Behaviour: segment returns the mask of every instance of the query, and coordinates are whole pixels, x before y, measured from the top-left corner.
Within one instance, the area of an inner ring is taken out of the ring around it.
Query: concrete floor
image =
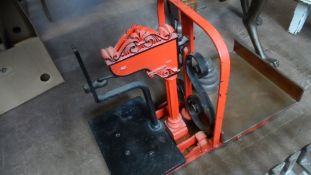
[[[5,114],[0,117],[0,175],[90,175],[109,174],[107,168],[87,123],[88,118],[101,113],[105,108],[105,104],[95,104],[91,96],[84,94],[80,87],[85,81],[70,49],[71,44],[76,45],[80,50],[93,77],[109,73],[99,55],[99,49],[110,45],[114,45],[120,36],[134,23],[156,27],[156,0],[89,0],[47,1],[54,22],[49,22],[44,15],[39,0],[27,0],[31,19],[57,66],[64,77],[65,83]],[[303,146],[311,142],[311,89],[311,48],[311,26],[308,21],[301,33],[297,37],[286,33],[296,2],[289,0],[270,0],[262,16],[264,24],[258,29],[268,55],[280,60],[281,65],[279,70],[305,88],[305,92],[301,102],[275,117],[272,121],[254,133],[200,158],[177,172],[175,174],[264,174],[269,168],[282,161],[290,154],[298,150]],[[225,3],[220,3],[216,0],[201,0],[208,6],[199,12],[220,30],[231,50],[233,45],[233,38],[237,38],[244,43],[250,45],[250,41],[240,19],[240,8],[238,0],[231,0]],[[146,77],[139,73],[132,76],[112,81],[104,91],[111,89],[134,79],[140,78],[148,82]],[[212,47],[201,44],[199,48],[203,54],[213,56],[214,52],[209,52]],[[202,37],[203,33],[199,30],[196,34],[198,43],[203,43],[206,39]],[[152,89],[162,89],[160,81],[153,83]],[[154,98],[158,96],[153,92]],[[205,46],[208,50],[202,50]],[[162,98],[156,98],[157,102]]]

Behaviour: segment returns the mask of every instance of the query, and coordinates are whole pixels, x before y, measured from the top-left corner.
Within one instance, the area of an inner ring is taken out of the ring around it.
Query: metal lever
[[[87,84],[84,85],[83,88],[86,94],[87,93],[91,93],[96,96],[95,100],[97,102],[96,98],[98,98],[98,96],[96,92],[96,89],[101,88],[107,85],[108,83],[108,79],[115,78],[115,76],[113,75],[109,75],[98,79],[94,81],[91,81],[90,77],[84,64],[80,54],[78,50],[76,48],[72,47],[72,49],[77,59],[85,77],[86,78]]]
[[[114,78],[116,76],[111,75],[104,77],[98,79],[93,82],[91,80],[88,72],[84,64],[80,54],[78,50],[76,48],[72,47],[72,49],[77,59],[83,73],[86,79],[87,83],[83,88],[84,89],[86,93],[92,93],[93,96],[97,104],[98,103],[103,102],[108,100],[114,97],[135,89],[141,89],[143,93],[145,100],[149,110],[150,116],[150,125],[152,129],[157,130],[161,128],[161,124],[157,119],[155,112],[155,108],[153,103],[152,100],[150,91],[148,87],[148,86],[141,82],[133,82],[131,83],[110,91],[104,94],[102,94],[98,95],[96,91],[96,89],[97,89],[106,85],[107,85],[108,81],[107,80],[111,78]]]
[[[108,79],[115,78],[115,76],[113,75],[109,75],[101,78],[98,78],[98,79],[92,82],[92,85],[95,90],[99,88],[101,88],[107,85],[108,83]],[[85,93],[89,93],[91,92],[88,84],[85,84],[83,87],[83,88],[85,92]]]

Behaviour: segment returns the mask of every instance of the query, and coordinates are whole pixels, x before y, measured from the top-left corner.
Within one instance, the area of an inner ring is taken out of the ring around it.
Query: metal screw
[[[120,137],[120,133],[116,133],[115,136],[116,137]]]
[[[2,73],[5,73],[7,70],[8,69],[4,67],[0,69]]]
[[[156,153],[153,151],[149,151],[148,155],[149,153],[149,156],[152,156]]]
[[[127,156],[129,156],[131,154],[130,150],[127,150],[123,153]]]

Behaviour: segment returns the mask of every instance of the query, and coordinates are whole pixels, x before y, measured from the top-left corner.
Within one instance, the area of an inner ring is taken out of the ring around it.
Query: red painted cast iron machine
[[[221,145],[222,120],[223,120],[230,74],[230,61],[228,49],[223,39],[217,30],[207,21],[193,10],[179,0],[170,0],[170,2],[178,8],[181,16],[182,32],[183,36],[187,37],[189,41],[187,45],[183,47],[183,62],[185,63],[188,55],[195,53],[194,34],[194,23],[201,27],[206,34],[211,38],[218,52],[220,61],[220,80],[218,96],[216,107],[216,115],[214,131],[212,138],[207,138],[204,132],[200,131],[190,136],[186,125],[183,118],[187,118],[187,108],[183,114],[180,109],[177,88],[177,75],[183,68],[183,73],[185,92],[185,100],[193,94],[192,83],[187,75],[186,64],[179,68],[178,59],[178,48],[177,35],[172,27],[165,22],[164,0],[158,0],[158,31],[142,26],[133,26],[119,41],[114,48],[110,47],[102,50],[102,56],[113,73],[118,76],[126,76],[141,70],[146,70],[147,75],[151,78],[156,75],[165,80],[167,100],[167,106],[157,111],[158,120],[166,116],[165,123],[171,133],[174,139],[178,143],[178,147],[182,152],[192,146],[196,146],[190,152],[185,155],[188,162],[195,159],[201,155]]]
[[[206,153],[222,145],[223,123],[230,78],[230,59],[228,50],[223,38],[214,26],[189,7],[179,0],[167,0],[179,10],[182,34],[177,33],[174,28],[166,23],[165,8],[165,0],[157,0],[158,29],[156,30],[144,26],[134,25],[121,37],[115,47],[111,47],[101,50],[101,56],[114,75],[101,78],[92,83],[76,48],[74,51],[89,85],[85,87],[86,92],[91,92],[97,102],[105,101],[121,95],[134,89],[142,89],[145,99],[134,98],[90,121],[90,125],[108,166],[112,174],[162,174],[169,173],[177,168],[194,160]],[[213,104],[198,79],[208,75],[209,64],[195,49],[194,25],[200,27],[211,40],[218,54],[219,62],[219,83],[215,103]],[[97,94],[96,89],[104,87],[108,79],[130,75],[139,71],[145,71],[148,77],[160,76],[165,82],[166,100],[160,108],[155,109],[148,86],[141,82],[134,82],[118,88],[101,95]],[[262,62],[254,65],[259,65],[268,66]],[[270,73],[270,75],[279,73]]]

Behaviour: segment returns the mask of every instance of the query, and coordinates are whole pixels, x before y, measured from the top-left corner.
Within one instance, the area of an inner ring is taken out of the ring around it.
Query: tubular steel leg
[[[49,9],[47,5],[46,0],[40,0],[43,10],[46,16],[49,21],[52,21],[52,19]]]
[[[244,15],[243,16],[243,21],[248,31],[251,38],[253,44],[255,48],[256,53],[260,55],[263,59],[266,59],[266,56],[263,50],[257,33],[256,20],[257,18],[260,14],[267,0],[253,0],[251,4],[251,6],[249,6],[249,1],[247,0],[241,0],[241,4],[243,11]]]
[[[268,0],[252,0],[251,4],[249,6],[249,0],[241,0],[241,4],[243,12],[243,20],[245,27],[246,27],[249,34],[252,42],[254,46],[255,52],[264,60],[268,62],[274,66],[274,67],[278,67],[279,65],[279,61],[275,59],[271,58],[268,58],[263,50],[261,43],[258,36],[257,29],[257,20],[263,9],[267,1]]]
[[[248,13],[249,5],[249,0],[241,0],[241,5],[243,13],[243,18],[246,17],[247,13]]]

